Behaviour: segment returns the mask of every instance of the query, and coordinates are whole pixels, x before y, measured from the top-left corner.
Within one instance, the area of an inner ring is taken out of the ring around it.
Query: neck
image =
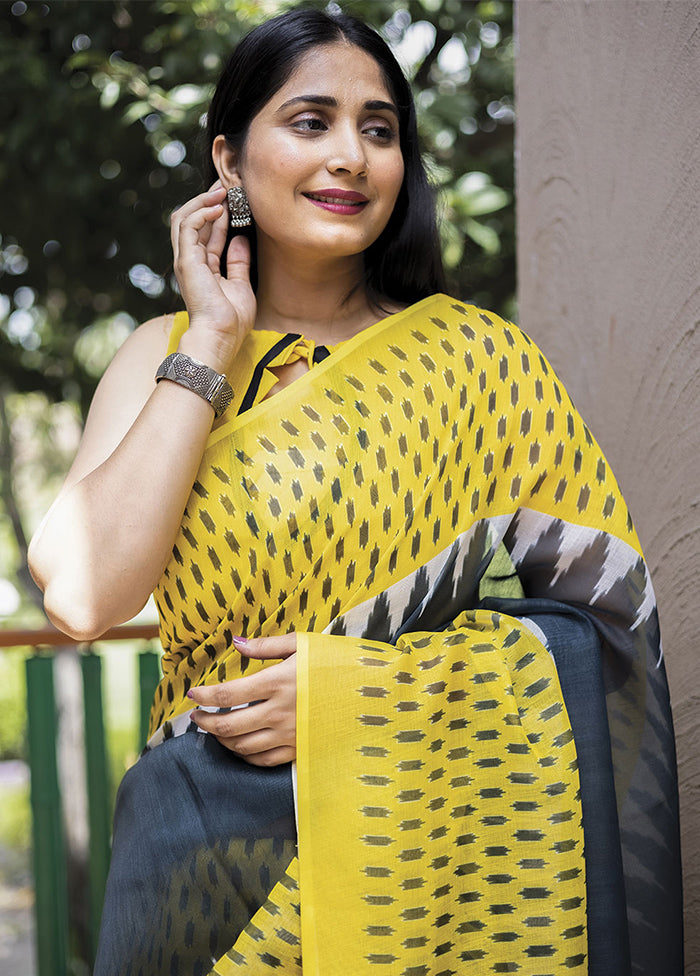
[[[300,333],[318,343],[332,345],[350,337],[383,316],[371,307],[362,281],[363,264],[361,255],[330,261],[313,261],[309,255],[301,256],[299,260],[292,260],[281,254],[262,254],[259,250],[256,328],[285,333]]]

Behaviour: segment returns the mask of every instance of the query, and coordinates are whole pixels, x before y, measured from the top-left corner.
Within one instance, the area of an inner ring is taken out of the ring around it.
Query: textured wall
[[[700,309],[700,2],[683,0],[521,0],[516,7],[519,43],[517,80],[518,154],[517,166],[520,325],[545,349],[604,449],[629,502],[655,580],[674,712],[679,758],[686,909],[687,974],[700,974],[700,678]]]

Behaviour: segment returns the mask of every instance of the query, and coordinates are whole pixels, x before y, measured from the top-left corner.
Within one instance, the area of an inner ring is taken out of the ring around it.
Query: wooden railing
[[[34,653],[26,660],[28,755],[30,774],[37,958],[37,976],[67,976],[70,951],[66,848],[63,835],[62,806],[56,750],[58,723],[54,682],[54,662],[56,648],[75,646],[75,642],[54,628],[0,631],[0,649],[33,649]],[[89,835],[88,877],[89,881],[90,933],[87,964],[92,968],[109,864],[112,810],[104,720],[102,686],[102,660],[89,643],[79,647],[83,687],[85,762]],[[138,658],[139,710],[139,742],[142,747],[146,742],[150,706],[160,675],[160,653],[148,648],[140,652]],[[158,634],[158,626],[131,624],[113,628],[99,638],[99,643],[107,641],[152,641]]]

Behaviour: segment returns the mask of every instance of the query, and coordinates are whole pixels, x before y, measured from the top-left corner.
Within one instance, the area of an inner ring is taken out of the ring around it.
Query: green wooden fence
[[[67,856],[62,827],[62,810],[56,746],[58,729],[54,681],[54,648],[68,645],[70,640],[57,631],[48,628],[40,631],[7,631],[0,633],[0,647],[34,647],[34,652],[26,661],[28,748],[30,774],[37,958],[37,976],[68,976],[70,933],[68,911]],[[88,871],[90,916],[90,968],[94,960],[110,855],[111,821],[111,789],[104,721],[102,686],[102,660],[91,646],[82,646],[80,656],[83,686],[86,773],[89,835]],[[138,656],[139,724],[137,749],[141,749],[146,741],[150,703],[160,676],[160,654],[147,646]],[[110,631],[99,640],[151,640],[158,634],[155,625],[127,625]]]

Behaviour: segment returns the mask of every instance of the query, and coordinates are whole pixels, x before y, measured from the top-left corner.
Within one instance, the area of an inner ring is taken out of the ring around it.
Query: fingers
[[[222,206],[225,193],[223,186],[218,180],[206,192],[199,194],[173,210],[171,214],[171,226],[176,228],[186,219],[203,207],[215,205]]]
[[[226,256],[227,281],[242,281],[246,283],[250,282],[250,270],[251,258],[250,245],[248,239],[240,235],[233,237],[229,245]]]
[[[241,757],[246,762],[252,765],[263,767],[270,767],[286,763],[292,762],[296,760],[296,748],[286,746],[284,747],[277,747],[261,753]]]
[[[270,727],[272,717],[271,710],[265,701],[248,706],[236,707],[234,711],[228,712],[211,712],[198,708],[191,713],[190,718],[198,727],[219,737],[231,739],[257,732]]]
[[[288,634],[263,638],[248,639],[240,637],[233,637],[233,644],[239,652],[248,657],[263,659],[285,659],[296,653],[297,634],[293,632]]]
[[[271,729],[262,729],[251,734],[239,737],[215,735],[218,741],[231,751],[245,759],[274,749],[294,747],[294,742],[280,738],[276,731]]]
[[[294,655],[297,635],[291,634],[283,637],[259,639],[245,643],[252,645],[251,650],[279,658],[283,653],[287,657],[255,674],[214,685],[190,689],[187,696],[198,705],[207,707],[232,708],[230,712],[209,712],[197,707],[190,715],[191,720],[202,730],[213,735],[226,747],[249,761],[259,765],[272,765],[293,760],[296,740],[296,659]],[[239,707],[247,702],[251,703],[249,707]]]
[[[294,713],[282,710],[281,715],[265,702],[228,713],[211,713],[198,709],[191,713],[190,718],[199,728],[215,737],[224,746],[246,760],[261,765],[275,764],[290,761],[294,758],[296,737]]]
[[[197,195],[174,209],[171,215],[171,220],[176,220],[188,216],[204,205],[209,205],[214,201],[221,203],[225,196],[226,192],[220,180],[217,180],[205,191]]]
[[[172,214],[171,221],[171,234],[174,258],[174,268],[179,288],[190,317],[190,337],[195,336],[204,344],[197,359],[206,353],[219,372],[227,373],[246,333],[255,325],[256,301],[250,282],[250,248],[245,238],[235,237],[224,254],[227,265],[226,278],[221,273],[221,259],[225,250],[228,231],[228,214],[225,205],[225,189],[218,181],[210,190],[193,198]]]
[[[209,226],[209,237],[207,242],[209,267],[213,274],[220,275],[220,262],[221,256],[224,252],[228,231],[229,221],[228,208],[222,203],[222,210],[220,216],[213,221]]]
[[[214,736],[231,750],[244,757],[281,746],[295,746],[296,734],[294,718],[290,715],[277,715],[262,705],[241,709],[232,713],[209,713],[197,708],[189,717],[200,729]],[[246,713],[255,713],[257,717],[250,717]]]
[[[296,760],[296,747],[285,746],[271,749],[262,753],[242,757],[247,763],[258,766],[265,767],[270,767],[286,763],[292,762]]]
[[[225,216],[225,209],[222,204],[225,197],[225,190],[218,180],[209,190],[193,198],[175,210],[171,215],[171,239],[175,263],[180,259],[181,244],[180,239],[181,228],[195,215],[203,211],[208,213],[210,220]]]
[[[238,707],[262,700],[266,700],[269,690],[264,670],[256,674],[213,685],[196,687],[188,690],[188,697],[197,705],[213,706],[221,708],[226,707]]]
[[[212,230],[215,222],[220,222],[225,215],[223,204],[216,203],[211,205],[201,207],[193,213],[183,217],[177,222],[176,237],[174,244],[174,262],[176,267],[184,267],[188,258],[195,257],[197,264],[201,263],[202,254],[197,252],[197,248],[204,247],[204,260],[209,258]],[[218,274],[218,259],[214,269]]]
[[[293,761],[296,757],[296,747],[293,741],[280,743],[279,739],[272,730],[267,729],[253,735],[242,737],[235,737],[215,736],[222,745],[250,764],[264,766],[270,766]]]
[[[249,644],[284,640],[287,651],[283,660],[251,675],[216,684],[191,688],[187,694],[191,701],[198,705],[222,707],[231,707],[262,702],[274,697],[276,707],[285,706],[296,698],[296,660],[293,656],[293,650],[289,649],[290,642],[286,638],[296,636],[287,634],[285,638],[265,638]],[[278,647],[270,657],[282,657],[277,651],[286,649]]]

